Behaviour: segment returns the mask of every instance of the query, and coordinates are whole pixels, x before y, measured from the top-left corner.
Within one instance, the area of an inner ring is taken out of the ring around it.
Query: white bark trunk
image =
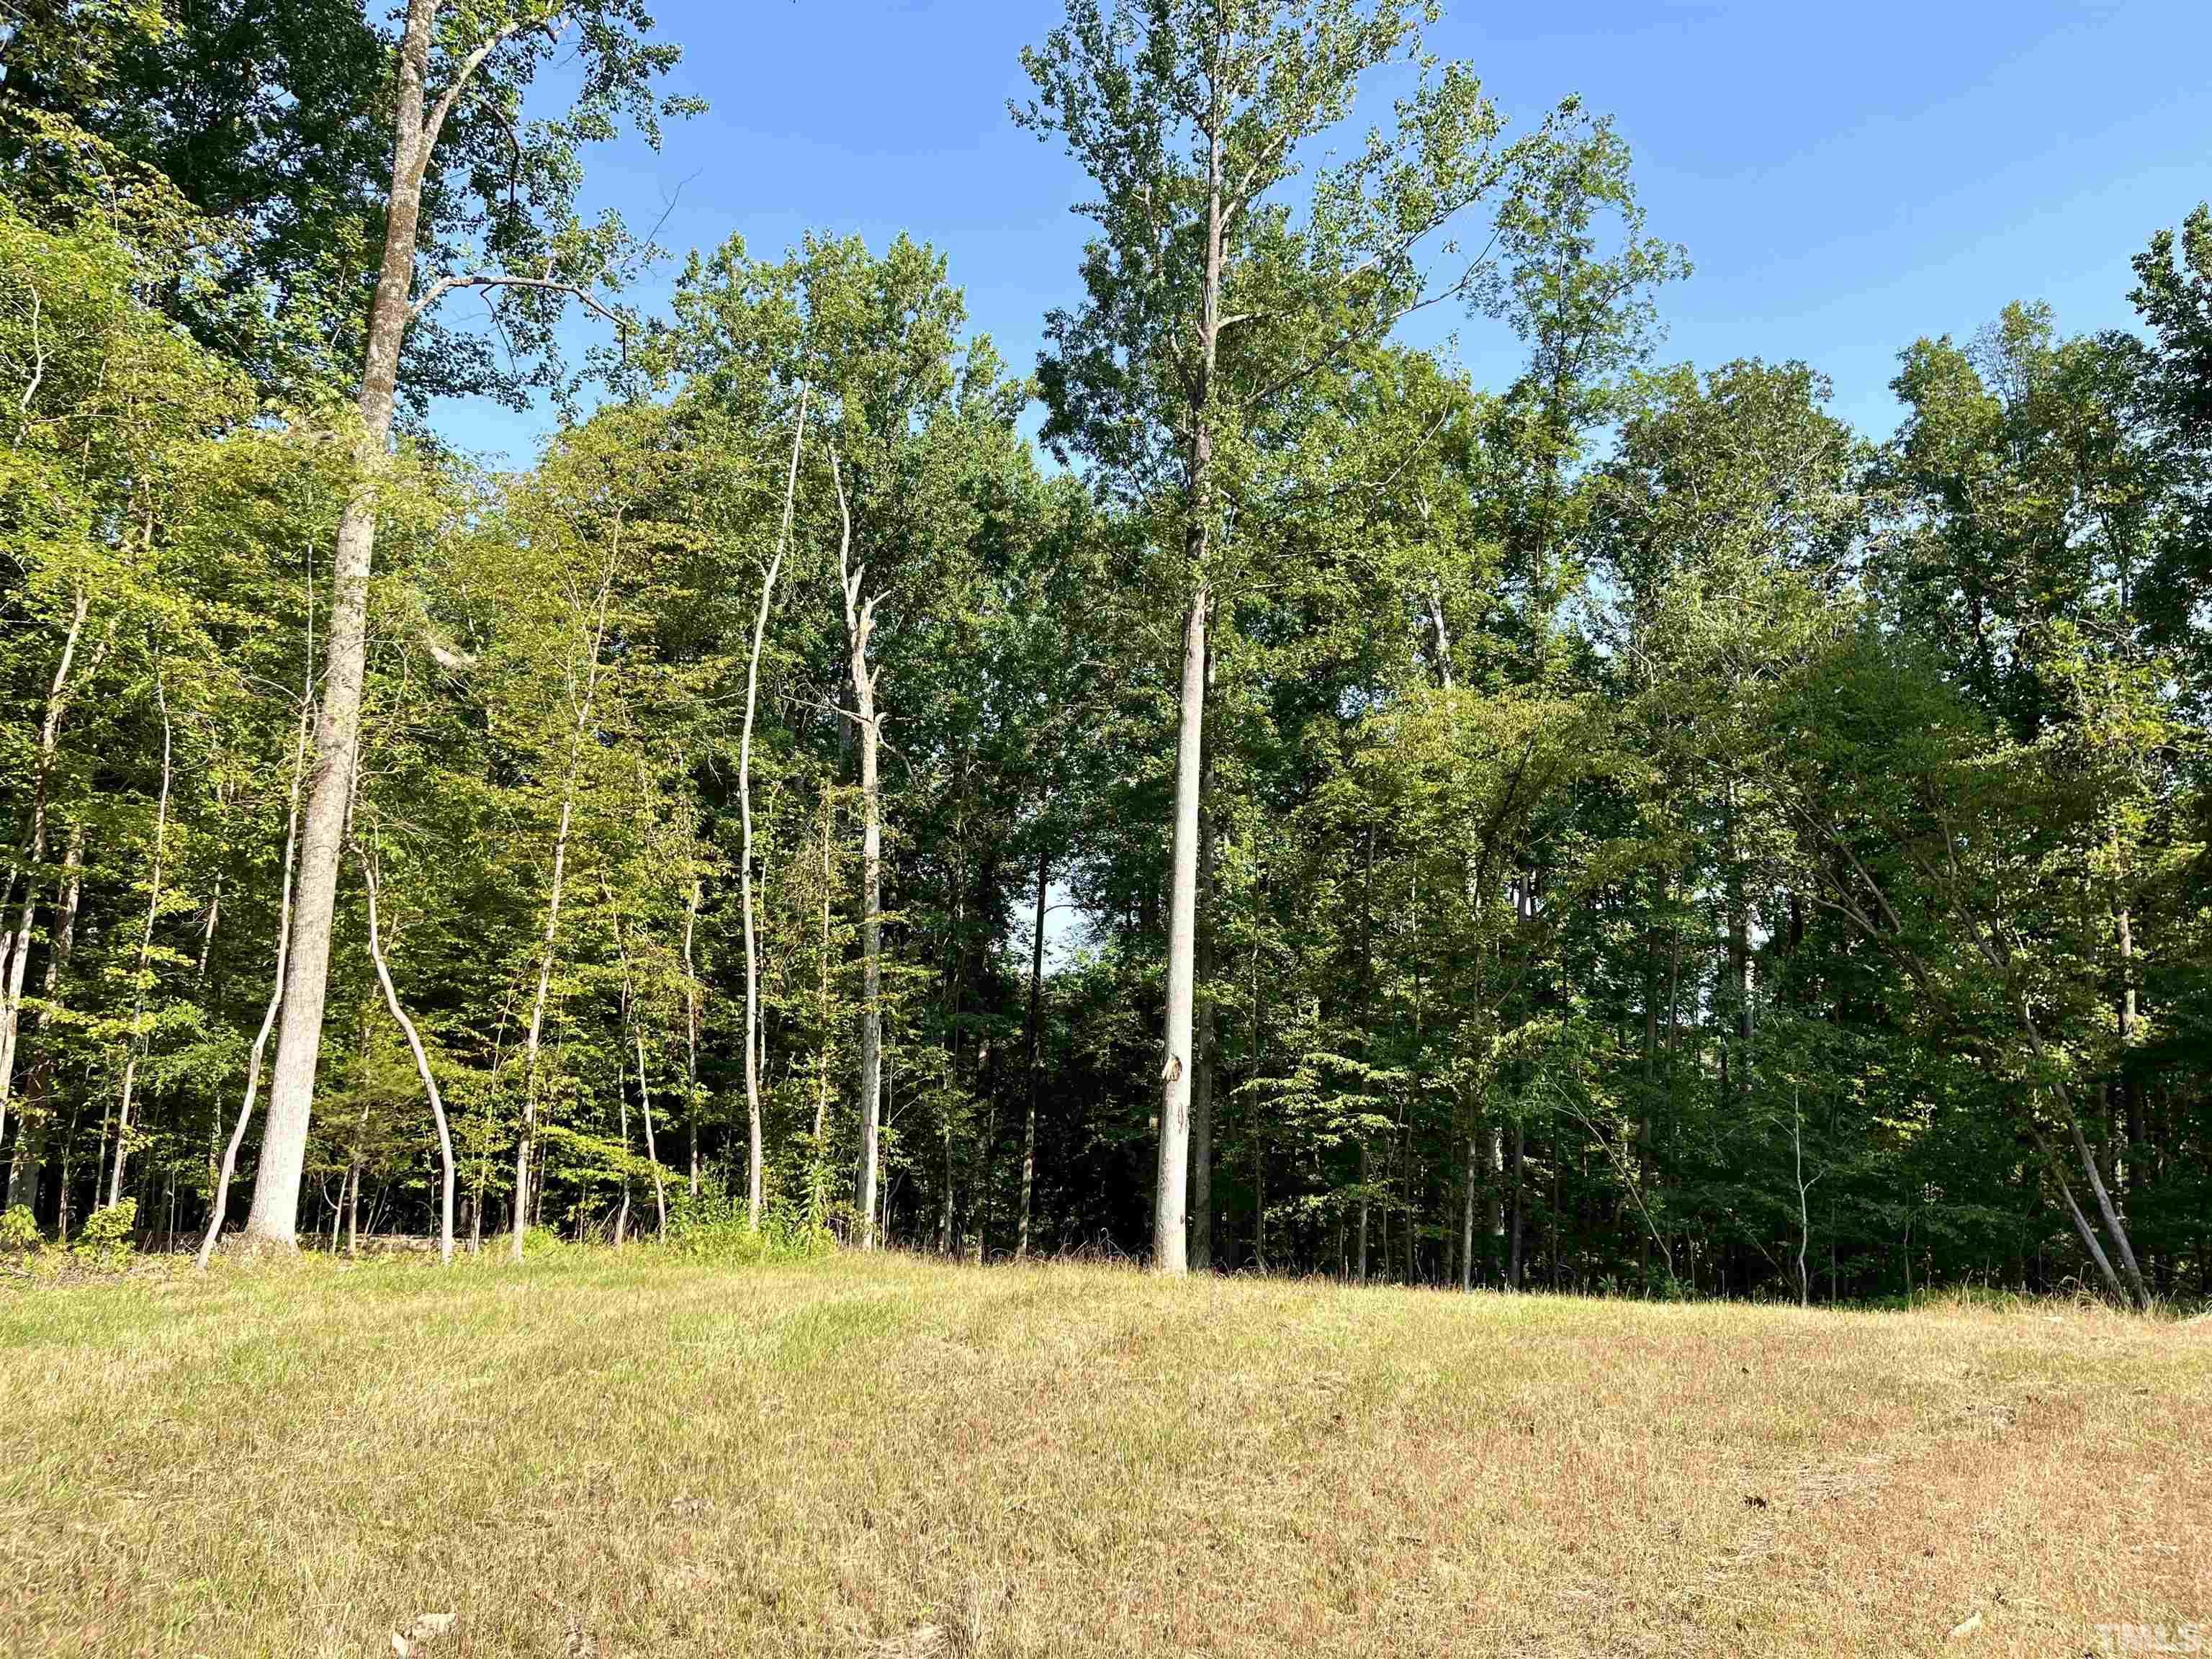
[[[401,1003],[382,948],[379,910],[380,878],[374,854],[365,854],[362,860],[367,893],[368,940],[371,955],[389,1010],[407,1041],[432,1110],[439,1139],[442,1178],[440,1244],[441,1264],[450,1266],[453,1253],[455,1206],[455,1164],[449,1127],[440,1089],[417,1030]]]
[[[16,1143],[9,1171],[6,1206],[35,1208],[40,1163],[43,1153],[51,1079],[57,1062],[50,1048],[44,1048],[30,1074],[30,1088],[19,1116]],[[60,981],[71,953],[82,892],[85,831],[81,821],[72,825],[61,878],[57,927],[42,980],[46,1006],[40,1012],[37,1030],[45,1033],[52,1021]]]
[[[861,1163],[858,1208],[862,1219],[862,1249],[877,1248],[880,1124],[882,1097],[882,1015],[880,996],[881,808],[878,766],[880,726],[875,700],[877,672],[869,665],[867,653],[878,595],[862,598],[866,566],[854,566],[851,556],[851,516],[835,450],[830,456],[842,524],[839,556],[849,648],[849,669],[856,697],[860,750],[863,822],[861,933],[863,977],[860,1060]]]
[[[702,885],[695,874],[689,886],[683,939],[683,957],[686,1024],[686,1115],[689,1133],[689,1192],[693,1200],[698,1198],[701,1186],[697,1048],[699,1027],[699,989],[694,952],[696,923],[702,899]],[[686,829],[687,862],[696,840],[687,814]]]
[[[803,443],[809,388],[802,383],[780,524],[773,553],[763,574],[750,645],[740,749],[739,793],[741,812],[741,892],[745,959],[745,1076],[749,1117],[748,1224],[754,1231],[759,1229],[763,1200],[763,1113],[759,1053],[759,956],[757,940],[753,877],[755,854],[750,767],[761,659],[775,585],[788,541],[794,512],[796,478]]]
[[[1174,1276],[1188,1273],[1187,1204],[1200,800],[1201,793],[1209,592],[1207,567],[1212,502],[1210,396],[1218,354],[1224,248],[1224,215],[1222,89],[1216,81],[1210,125],[1208,205],[1200,332],[1201,362],[1190,406],[1188,495],[1185,532],[1190,595],[1185,622],[1171,848],[1165,1048],[1162,1073],[1153,1261],[1154,1270]]]
[[[652,1170],[656,1204],[657,1240],[665,1242],[666,1211],[665,1191],[662,1170],[659,1164],[651,1106],[642,1020],[633,1025],[642,1120],[648,1163]]]
[[[120,1094],[116,1150],[112,1170],[107,1202],[111,1207],[119,1202],[129,1152],[137,1077],[148,1043],[143,1023],[145,997],[150,975],[151,943],[161,906],[166,859],[167,830],[173,773],[173,729],[158,662],[155,670],[155,689],[161,715],[163,740],[161,781],[147,911],[135,963],[131,1027]]]
[[[316,756],[304,822],[298,886],[263,1152],[245,1232],[258,1243],[292,1247],[319,1059],[340,861],[356,761],[366,654],[367,607],[377,526],[375,487],[386,463],[401,348],[408,324],[423,179],[437,131],[425,122],[425,86],[439,0],[410,0],[398,59],[393,161],[380,268],[368,319],[358,414],[356,484],[342,514],[337,535],[323,699],[317,723]]]
[[[1025,1260],[1030,1251],[1036,1155],[1036,1127],[1041,1079],[1042,1017],[1042,977],[1050,863],[1048,852],[1040,854],[1035,908],[1026,1042],[1026,1118],[1016,1261]]]
[[[304,773],[307,738],[313,711],[312,578],[309,589],[307,662],[305,668],[289,791],[275,961],[269,1000],[249,1057],[246,1084],[240,1111],[225,1150],[215,1188],[210,1220],[197,1255],[197,1266],[204,1269],[220,1237],[227,1215],[228,1193],[240,1146],[255,1104],[265,1051],[281,1006],[290,939],[290,918],[298,836],[300,799]]]
[[[51,781],[62,726],[74,690],[71,677],[89,607],[88,592],[80,586],[75,595],[70,622],[46,702],[32,783],[30,819],[23,846],[24,895],[15,925],[0,944],[0,1131],[4,1131],[7,1110],[12,1094],[22,992],[34,920],[39,866],[46,854]]]
[[[832,823],[833,805],[830,787],[825,781],[821,805],[821,860],[820,935],[817,969],[817,1084],[812,1127],[810,1205],[812,1224],[821,1226],[826,1184],[825,1123],[830,1091],[831,1017],[830,983],[831,944]]]
[[[1166,1003],[1166,1052],[1163,1070],[1155,1214],[1154,1268],[1162,1273],[1179,1275],[1188,1271],[1186,1207],[1191,1083],[1200,755],[1204,695],[1207,595],[1202,584],[1194,597],[1186,619],[1173,829]]]

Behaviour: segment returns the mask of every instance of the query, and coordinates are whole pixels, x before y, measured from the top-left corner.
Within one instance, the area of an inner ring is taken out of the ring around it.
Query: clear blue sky
[[[1896,353],[1919,334],[1971,334],[2010,299],[2047,299],[2069,333],[2129,322],[2130,255],[2212,191],[2212,0],[1448,0],[1431,46],[1473,63],[1500,108],[1521,128],[1569,92],[1614,117],[1632,147],[1651,232],[1687,245],[1696,275],[1662,295],[1667,358],[1711,366],[1738,356],[1803,358],[1833,377],[1838,411],[1875,435],[1894,423],[1887,386]],[[741,233],[756,255],[775,255],[811,228],[882,244],[902,229],[945,252],[974,320],[1018,369],[1033,362],[1046,309],[1073,301],[1085,223],[1067,212],[1086,185],[1059,150],[1012,126],[1005,105],[1027,90],[1018,53],[1058,21],[1058,0],[659,0],[661,32],[686,47],[674,88],[707,99],[709,113],[672,127],[661,155],[630,143],[592,153],[587,203],[616,205],[641,230],[674,201],[659,240],[677,254]],[[523,462],[550,422],[471,405],[442,412],[457,441]],[[1515,344],[1481,321],[1459,324],[1459,355],[1480,384],[1500,385],[1513,373]],[[667,270],[640,297],[665,292]]]

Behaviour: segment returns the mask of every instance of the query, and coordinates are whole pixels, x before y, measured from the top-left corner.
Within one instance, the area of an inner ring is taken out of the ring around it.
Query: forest
[[[1817,361],[1674,362],[1664,323],[1692,256],[1641,208],[1627,143],[1602,111],[1428,53],[1419,0],[1067,0],[1041,15],[1011,120],[1086,173],[1087,247],[1035,362],[1008,362],[968,318],[960,248],[818,234],[788,249],[658,247],[650,219],[583,210],[594,149],[696,112],[641,0],[19,0],[0,26],[0,1140],[10,1244],[105,1237],[178,1252],[414,1243],[520,1258],[534,1239],[1142,1259],[1158,1269],[1629,1295],[1863,1303],[1958,1285],[2087,1293],[2140,1309],[2212,1289],[2212,209],[2185,199],[2132,250],[2134,328],[2075,335],[2029,291],[1970,335],[1897,339],[1893,434],[1846,425]],[[461,397],[557,414],[533,465],[489,466],[439,422]],[[1518,372],[1480,386],[1428,334],[1467,321],[1510,330]]]

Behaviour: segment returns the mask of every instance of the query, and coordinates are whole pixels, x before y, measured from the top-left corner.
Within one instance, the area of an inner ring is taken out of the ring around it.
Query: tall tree
[[[1498,118],[1468,67],[1420,56],[1421,6],[1407,0],[1071,0],[1066,22],[1023,59],[1038,94],[1013,115],[1042,137],[1058,136],[1100,188],[1082,210],[1099,226],[1084,261],[1085,307],[1051,314],[1039,374],[1049,411],[1044,435],[1058,453],[1080,453],[1122,499],[1147,505],[1175,544],[1161,576],[1181,618],[1179,706],[1171,814],[1165,1048],[1161,1076],[1153,1261],[1161,1272],[1184,1273],[1206,637],[1224,580],[1220,528],[1242,449],[1313,376],[1414,310],[1468,290],[1474,267],[1437,236],[1503,177]],[[1362,81],[1395,58],[1419,64],[1419,83],[1346,161],[1316,165],[1306,146],[1344,121]],[[1302,204],[1287,188],[1311,171]]]
[[[364,332],[362,374],[349,436],[357,477],[338,525],[321,702],[301,838],[298,886],[262,1157],[246,1232],[254,1241],[289,1245],[294,1238],[320,1043],[346,810],[353,786],[367,643],[368,598],[378,527],[377,486],[392,427],[402,350],[410,325],[446,295],[464,288],[512,296],[521,341],[545,345],[562,295],[605,309],[591,295],[629,252],[617,220],[587,229],[574,216],[574,155],[581,139],[627,114],[657,143],[659,113],[649,85],[676,62],[676,48],[642,39],[650,24],[637,0],[515,0],[447,11],[438,0],[410,0],[394,58],[396,82],[391,185],[386,198],[382,258]],[[439,147],[450,117],[466,103],[514,123],[532,77],[560,49],[564,29],[574,30],[586,62],[578,106],[568,121],[534,124],[517,139],[512,172],[503,178],[454,172]],[[485,191],[480,234],[459,264],[418,275],[424,192],[434,178],[443,186]]]

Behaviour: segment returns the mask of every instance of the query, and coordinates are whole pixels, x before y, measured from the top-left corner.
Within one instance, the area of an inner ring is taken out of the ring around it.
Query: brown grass
[[[2212,1326],[2141,1322],[2092,1309],[1844,1313],[1448,1294],[1224,1279],[1173,1284],[1105,1267],[969,1268],[860,1257],[734,1269],[630,1252],[499,1267],[314,1261],[0,1293],[0,1630],[13,1654],[384,1655],[422,1613],[456,1614],[423,1655],[2105,1655],[2148,1636],[2098,1626],[2212,1625]]]

